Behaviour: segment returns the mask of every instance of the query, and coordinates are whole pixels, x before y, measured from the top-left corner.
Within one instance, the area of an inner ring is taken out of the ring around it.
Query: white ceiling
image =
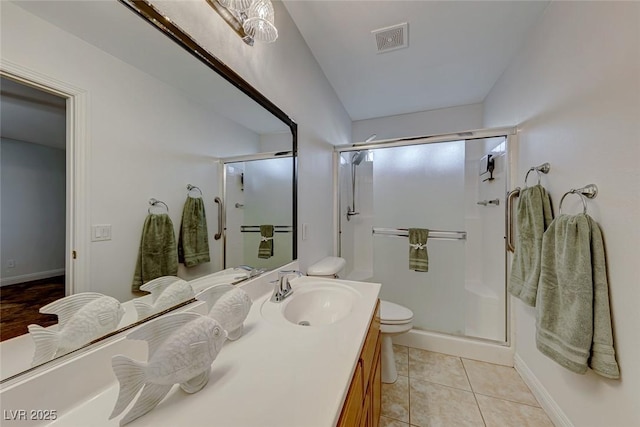
[[[523,42],[532,26],[541,16],[549,1],[415,1],[394,0],[380,1],[315,0],[311,1],[283,0],[288,11],[353,121],[482,102]],[[372,30],[403,23],[408,22],[409,48],[378,54]]]
[[[66,103],[65,99],[29,86],[24,85],[3,77],[0,81],[0,137],[44,145],[64,150],[66,146]]]

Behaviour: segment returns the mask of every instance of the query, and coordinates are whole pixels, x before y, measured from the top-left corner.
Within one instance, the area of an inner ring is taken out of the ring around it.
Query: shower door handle
[[[515,247],[513,241],[513,199],[519,195],[520,191],[520,187],[516,187],[516,188],[508,193],[506,199],[506,213],[505,217],[506,219],[505,224],[506,244],[507,250],[511,252],[515,252]]]
[[[214,239],[217,240],[221,239],[223,228],[223,203],[221,198],[219,197],[215,197],[214,202],[219,205],[218,206],[218,232],[214,235]]]

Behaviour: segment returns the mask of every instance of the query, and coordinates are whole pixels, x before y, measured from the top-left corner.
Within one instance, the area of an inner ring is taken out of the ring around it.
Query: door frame
[[[88,223],[90,202],[88,189],[89,185],[86,166],[90,147],[88,136],[88,93],[84,90],[50,76],[29,69],[9,61],[2,59],[0,63],[0,75],[18,82],[61,97],[66,99],[66,206],[65,281],[65,296],[89,290],[89,271],[90,261],[89,246],[87,242],[89,227]]]

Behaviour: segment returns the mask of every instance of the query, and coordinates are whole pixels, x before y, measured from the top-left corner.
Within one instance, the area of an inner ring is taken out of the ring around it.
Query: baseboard
[[[519,374],[530,389],[555,426],[558,427],[575,427],[560,407],[555,401],[546,389],[534,374],[520,357],[517,353],[514,357],[514,367]]]
[[[0,279],[0,287],[5,286],[21,283],[38,280],[54,277],[60,276],[65,274],[65,268],[58,269],[45,271],[25,274],[17,276],[8,277]]]

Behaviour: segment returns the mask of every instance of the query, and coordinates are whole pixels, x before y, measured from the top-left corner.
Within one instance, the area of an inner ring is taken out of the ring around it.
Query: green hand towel
[[[614,352],[604,248],[601,232],[597,223],[587,214],[561,215],[553,221],[544,235],[542,246],[542,262],[536,309],[536,345],[540,351],[564,367],[576,373],[585,373],[588,365],[595,373],[608,378],[619,378],[620,375]]]
[[[187,197],[183,210],[178,246],[178,260],[187,267],[191,267],[203,263],[210,262],[208,235],[204,203],[202,197]]]
[[[149,214],[145,220],[142,233],[132,287],[132,292],[139,292],[141,285],[153,279],[163,276],[175,276],[178,271],[178,266],[177,251],[174,231],[172,222],[170,218],[167,214]]]
[[[274,225],[260,225],[260,229],[261,239],[258,250],[258,258],[267,259],[273,256],[273,245]]]
[[[409,242],[410,246],[409,253],[409,269],[421,272],[428,272],[429,263],[428,258],[427,248],[426,246],[429,233],[429,229],[413,228],[409,228],[408,232],[409,236]]]
[[[512,264],[508,290],[513,295],[519,298],[526,304],[530,306],[535,306],[538,283],[540,274],[541,252],[543,234],[553,219],[551,204],[549,196],[545,189],[539,184],[522,190],[519,196],[516,225],[518,234]]]

